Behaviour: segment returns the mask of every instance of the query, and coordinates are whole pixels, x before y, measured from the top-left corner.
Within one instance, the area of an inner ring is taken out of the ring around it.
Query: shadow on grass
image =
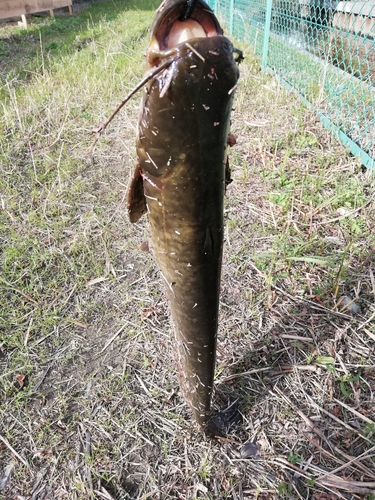
[[[350,405],[358,404],[356,392],[359,376],[366,380],[373,377],[371,351],[364,348],[360,358],[355,351],[358,340],[353,333],[359,334],[358,329],[364,324],[372,308],[373,298],[372,283],[363,279],[360,293],[356,298],[353,292],[358,284],[358,274],[366,275],[366,268],[373,266],[374,256],[370,253],[356,269],[348,270],[340,288],[342,297],[350,297],[357,306],[354,313],[347,309],[338,295],[335,301],[332,292],[332,284],[329,279],[323,284],[319,294],[312,296],[294,296],[288,292],[288,288],[279,279],[276,285],[271,285],[274,304],[264,311],[262,326],[252,325],[249,329],[258,331],[227,355],[230,365],[225,358],[219,361],[224,370],[217,384],[213,403],[216,410],[226,408],[231,401],[237,400],[240,412],[245,416],[245,422],[233,431],[240,437],[244,437],[244,430],[253,427],[249,423],[265,417],[264,411],[273,399],[272,393],[276,387],[281,387],[302,410],[306,403],[304,391],[312,395],[315,401],[320,401],[326,387],[330,389],[330,402],[335,398]],[[350,368],[343,374],[336,370],[338,360]],[[366,386],[361,384],[362,398],[369,397]],[[367,335],[362,331],[360,345],[366,345]],[[219,344],[220,351],[225,352],[226,348]],[[323,392],[313,390],[314,385]],[[230,344],[236,345],[236,340],[231,340]]]

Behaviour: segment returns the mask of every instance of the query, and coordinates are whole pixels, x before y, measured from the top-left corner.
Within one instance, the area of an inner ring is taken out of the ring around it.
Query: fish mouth
[[[190,13],[188,20],[182,21],[186,13],[187,0],[166,0],[160,7],[151,30],[151,37],[149,50],[154,52],[172,49],[183,43],[195,38],[204,38],[222,35],[223,32],[214,13],[204,1],[198,0]]]

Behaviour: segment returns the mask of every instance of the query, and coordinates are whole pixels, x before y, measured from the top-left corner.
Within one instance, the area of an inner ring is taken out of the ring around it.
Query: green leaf
[[[286,256],[278,254],[268,253],[260,253],[252,256],[252,258],[259,259],[268,259],[281,260],[301,262],[312,263],[319,264],[320,265],[333,267],[337,265],[337,262],[331,258],[327,258],[319,256],[299,256],[301,257],[293,256]]]
[[[354,382],[358,380],[359,380],[360,376],[361,376],[361,372],[358,372],[356,375],[346,374],[342,377],[342,381],[345,382]]]
[[[350,397],[351,394],[346,388],[345,382],[340,382],[340,387],[342,394],[346,397]]]
[[[336,360],[332,357],[328,356],[318,356],[315,358],[315,362],[318,364],[325,365],[332,365],[335,361]]]

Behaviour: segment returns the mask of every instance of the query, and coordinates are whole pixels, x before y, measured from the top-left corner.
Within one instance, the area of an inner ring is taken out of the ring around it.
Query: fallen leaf
[[[337,416],[338,415],[340,411],[340,407],[339,406],[335,406],[332,411],[333,415]]]
[[[236,136],[232,133],[228,135],[228,137],[227,142],[230,147],[233,147],[237,142]]]
[[[156,307],[152,306],[151,307],[142,311],[142,315],[144,318],[148,318],[153,316],[157,317],[158,311],[158,310]]]
[[[147,252],[151,251],[149,250],[149,246],[148,242],[145,241],[141,243],[140,248],[141,251]]]
[[[22,389],[24,387],[25,379],[25,375],[23,374],[17,374],[16,377],[17,381],[19,385],[19,389]]]

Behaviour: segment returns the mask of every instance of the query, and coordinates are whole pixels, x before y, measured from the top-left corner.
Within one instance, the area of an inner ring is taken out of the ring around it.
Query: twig
[[[99,354],[102,354],[109,346],[120,334],[124,329],[126,327],[127,323],[124,323],[120,328],[114,335],[105,345],[102,349]]]
[[[365,494],[366,493],[373,493],[375,486],[375,482],[370,482],[354,481],[350,480],[348,481],[338,476],[331,475],[329,478],[327,474],[327,478],[322,480],[319,478],[315,478],[315,482],[327,488],[335,487],[336,488],[355,493]],[[297,466],[292,464],[282,457],[275,457],[272,461],[283,465],[297,472],[303,477],[310,479],[310,477],[306,475],[306,472]]]
[[[373,340],[375,340],[375,335],[366,328],[363,328],[363,331]]]
[[[375,280],[373,272],[371,266],[369,268],[370,279],[372,286],[372,292],[374,296],[374,303],[375,301]]]
[[[354,414],[359,418],[375,427],[375,422],[367,417],[363,415],[359,412],[345,403],[335,398],[333,400],[345,408],[350,411]]]
[[[360,330],[361,329],[367,324],[375,318],[375,311],[367,320],[360,325],[358,326],[357,330]]]
[[[204,62],[205,62],[205,60],[203,56],[188,43],[186,43],[186,46],[199,58]]]
[[[215,384],[223,383],[229,381],[233,379],[252,374],[261,372],[273,370],[272,369],[271,367],[264,367],[266,368],[261,368],[248,371],[235,374],[233,374],[221,380],[215,381]]]
[[[33,317],[31,317],[30,322],[25,335],[24,341],[24,345],[26,348],[28,341],[30,332],[33,321]]]
[[[19,455],[15,449],[11,446],[7,439],[0,435],[0,439],[4,444],[14,455],[17,458],[29,469],[30,469],[30,467],[27,461]]]
[[[109,493],[102,485],[102,492],[98,490],[94,490],[94,493],[105,500],[115,500],[115,498],[109,494]]]
[[[167,61],[160,66],[146,74],[146,76],[137,84],[120,104],[114,111],[111,115],[109,119],[95,131],[97,135],[91,146],[88,151],[88,154],[91,154],[97,142],[104,131],[108,125],[125,104],[129,101],[131,97],[135,94],[150,80],[173,63],[177,59],[174,58]]]
[[[18,289],[14,288],[12,288],[13,290],[21,295],[26,299],[31,302],[37,305],[39,305],[37,301],[36,301],[29,295],[25,293]]]
[[[346,459],[350,461],[355,460],[355,458],[347,454],[342,450],[329,441],[321,430],[317,428],[311,420],[295,405],[291,401],[278,387],[275,387],[275,391],[300,415],[314,432],[325,441],[328,446],[334,451]],[[367,475],[371,478],[375,478],[375,476],[372,471],[367,468],[367,467],[360,463],[356,463],[357,467],[363,471]]]
[[[39,380],[38,381],[35,385],[34,388],[34,392],[36,392],[42,384],[44,381],[48,373],[54,364],[54,362],[50,363],[43,373]]]
[[[375,450],[375,446],[373,446],[373,447],[368,450],[367,450],[357,457],[354,458],[350,461],[335,469],[328,474],[326,474],[320,477],[319,480],[329,477],[331,475],[335,474],[341,470],[344,469],[353,463],[356,463],[357,460],[363,460],[367,458],[372,458],[369,456],[370,452],[371,452]]]
[[[287,334],[283,334],[279,337],[282,338],[293,340],[298,340],[302,342],[313,342],[313,338],[309,337],[304,337],[296,335]]]
[[[280,292],[295,302],[297,302],[301,301],[309,305],[314,309],[315,309],[326,312],[327,314],[331,314],[345,319],[349,319],[351,320],[358,321],[357,319],[349,315],[334,311],[311,301],[302,297],[296,297],[292,295],[280,288],[275,285],[271,285],[271,289],[272,288]]]
[[[215,439],[216,439],[221,442],[226,443],[231,443],[240,446],[242,445],[242,443],[238,441],[231,439],[227,438],[217,435],[216,434]],[[244,459],[242,460],[246,460],[248,459]]]
[[[93,487],[92,476],[89,462],[91,454],[91,435],[89,431],[85,429],[82,423],[79,426],[79,432],[83,450],[84,453],[86,478],[89,488],[89,494],[90,498],[93,498]]]
[[[293,470],[299,474],[306,479],[311,479],[311,477],[304,470],[288,461],[283,457],[273,457],[275,458],[269,460],[269,462],[275,462],[283,465],[292,470]]]
[[[14,463],[11,463],[5,467],[4,470],[2,477],[0,477],[0,491],[4,490],[11,476],[12,472],[14,468]]]
[[[375,490],[375,482],[348,481],[338,476],[333,476],[335,477],[325,479],[319,482],[323,485],[330,487],[334,487],[346,491],[353,493],[358,493],[362,495],[369,493],[369,494],[373,494]]]
[[[295,372],[299,370],[304,371],[308,371],[313,372],[317,371],[317,366],[313,365],[288,365],[284,364],[279,366],[280,370],[271,372],[271,376],[281,375],[282,374]]]
[[[133,327],[138,328],[138,326],[128,321],[123,325],[105,345],[99,354],[102,354],[108,347],[119,335],[124,329],[127,325],[132,325]],[[141,331],[129,340],[133,341],[144,332]]]
[[[150,392],[149,392],[141,378],[139,377],[137,373],[135,373],[135,375],[139,382],[142,387],[149,398],[153,399],[153,398]]]
[[[372,441],[364,436],[356,429],[347,424],[337,417],[324,409],[317,404],[307,395],[308,399],[309,399],[311,404],[314,406],[321,412],[328,416],[341,425],[351,432],[353,432],[371,444],[372,444]]]
[[[14,369],[4,373],[0,374],[0,379],[8,377],[10,375],[11,375],[16,372],[21,372],[26,369],[27,366],[25,364],[24,366],[18,367],[17,367]]]
[[[346,462],[341,459],[322,447],[319,443],[316,442],[305,433],[303,431],[302,434],[305,438],[308,441],[321,452],[321,453],[330,458],[337,461],[343,465],[346,465]]]

